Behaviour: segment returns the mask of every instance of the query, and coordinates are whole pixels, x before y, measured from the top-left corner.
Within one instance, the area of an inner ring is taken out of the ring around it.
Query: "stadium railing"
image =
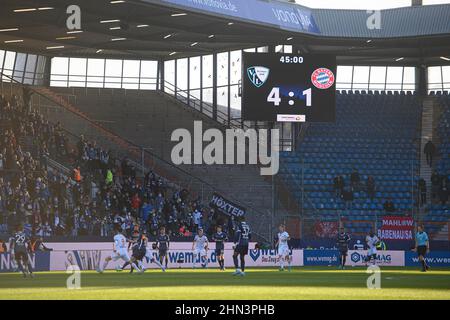
[[[245,129],[250,127],[241,121],[240,117],[233,118],[230,110],[230,115],[220,110],[220,105],[214,108],[213,104],[208,103],[203,101],[197,97],[190,94],[188,90],[183,90],[179,88],[167,81],[164,81],[164,91],[160,91],[173,98],[181,102],[186,106],[190,107],[197,111],[206,115],[212,119],[225,126],[231,128],[240,128]]]

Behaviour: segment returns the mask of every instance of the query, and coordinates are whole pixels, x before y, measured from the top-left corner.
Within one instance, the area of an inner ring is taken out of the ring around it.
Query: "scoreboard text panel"
[[[274,121],[297,122],[335,122],[336,56],[321,55],[249,53],[243,52],[242,119],[246,121]]]

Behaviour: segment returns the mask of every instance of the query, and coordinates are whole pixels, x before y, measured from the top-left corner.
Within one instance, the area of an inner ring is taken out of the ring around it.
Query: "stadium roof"
[[[450,56],[450,5],[440,5],[382,10],[380,29],[367,29],[368,13],[364,10],[311,9],[294,4],[268,0],[127,0],[123,1],[105,0],[2,0],[0,15],[0,48],[22,52],[30,52],[54,56],[69,56],[135,59],[164,59],[269,45],[292,44],[304,53],[325,53],[336,54],[340,64],[394,64],[401,57],[401,64],[442,64],[441,56]],[[81,9],[81,33],[66,33],[67,6],[77,4]],[[228,4],[226,8],[217,5]]]

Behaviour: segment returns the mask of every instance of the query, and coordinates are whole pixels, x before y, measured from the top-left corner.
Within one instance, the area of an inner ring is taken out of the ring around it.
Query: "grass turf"
[[[34,279],[25,279],[18,273],[0,273],[0,299],[199,299],[211,299],[215,300],[230,299],[391,299],[450,299],[450,269],[435,269],[427,273],[421,273],[417,269],[405,268],[381,268],[381,289],[375,290],[367,289],[366,282],[369,275],[364,268],[353,268],[346,270],[322,267],[303,267],[294,269],[290,272],[280,272],[275,269],[248,269],[245,277],[236,277],[231,275],[232,271],[221,272],[213,269],[199,270],[174,269],[165,272],[150,270],[141,275],[124,272],[109,271],[101,274],[91,271],[82,271],[81,276],[81,290],[66,290],[66,282],[69,275],[64,272],[39,272]]]

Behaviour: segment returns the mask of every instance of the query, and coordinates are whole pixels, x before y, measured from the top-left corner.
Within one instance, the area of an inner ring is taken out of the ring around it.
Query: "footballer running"
[[[372,262],[372,265],[376,265],[377,253],[377,247],[380,241],[378,237],[376,236],[374,231],[372,230],[369,235],[366,236],[366,243],[368,247],[368,255],[367,253],[366,263],[369,264]]]
[[[193,255],[193,267],[195,270],[196,266],[197,258],[200,262],[202,267],[206,268],[208,264],[208,259],[207,255],[209,242],[202,228],[199,228],[197,232],[198,232],[194,239],[192,247]]]
[[[16,232],[12,238],[10,244],[10,252],[12,257],[13,255],[18,268],[18,270],[22,272],[24,278],[28,277],[26,276],[34,277],[32,270],[32,267],[29,261],[28,255],[28,251],[31,251],[30,239],[25,233],[23,225],[19,224],[16,229]]]
[[[113,252],[110,256],[106,257],[102,268],[98,267],[97,272],[102,273],[106,268],[108,264],[111,260],[116,261],[120,259],[126,262],[130,262],[131,266],[139,272],[143,271],[133,262],[131,260],[128,254],[127,245],[127,239],[122,233],[122,229],[118,228],[114,237]],[[117,270],[121,269],[118,265]]]

